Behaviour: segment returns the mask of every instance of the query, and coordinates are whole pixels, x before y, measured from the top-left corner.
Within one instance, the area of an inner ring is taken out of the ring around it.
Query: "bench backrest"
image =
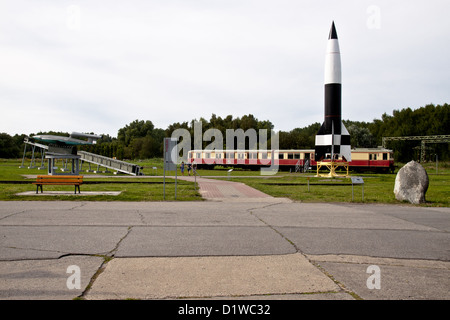
[[[45,183],[80,183],[80,185],[83,181],[83,176],[76,176],[60,175],[56,175],[52,176],[46,175],[48,176],[37,176],[36,182]]]

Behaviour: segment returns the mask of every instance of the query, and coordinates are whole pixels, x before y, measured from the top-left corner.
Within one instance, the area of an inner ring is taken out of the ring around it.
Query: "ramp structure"
[[[83,151],[78,151],[78,155],[82,158],[79,159],[84,162],[85,162],[117,171],[118,172],[132,175],[136,176],[140,176],[145,175],[141,171],[141,167],[135,164],[130,163],[115,159]]]

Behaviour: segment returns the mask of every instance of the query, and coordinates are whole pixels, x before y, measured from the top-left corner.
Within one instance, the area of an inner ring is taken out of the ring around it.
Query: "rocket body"
[[[342,109],[341,100],[341,71],[340,48],[334,23],[333,21],[328,39],[325,63],[324,100],[324,121],[315,138],[315,157],[316,161],[320,161],[324,159],[337,159],[340,157],[347,161],[351,161],[351,156],[350,135],[342,122],[341,113]]]

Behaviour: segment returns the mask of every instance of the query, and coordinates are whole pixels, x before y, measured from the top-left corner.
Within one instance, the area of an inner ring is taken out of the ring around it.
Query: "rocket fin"
[[[340,152],[340,153],[343,158],[344,156],[347,161],[351,161],[351,150],[350,135],[342,121],[341,123],[341,133]]]
[[[317,131],[317,135],[322,135],[326,134],[326,131],[325,122],[323,123],[322,124],[318,132]]]

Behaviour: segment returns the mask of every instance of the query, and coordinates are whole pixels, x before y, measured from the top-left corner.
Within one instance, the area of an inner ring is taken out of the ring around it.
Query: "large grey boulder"
[[[400,201],[408,201],[413,204],[419,204],[425,202],[425,194],[427,190],[429,185],[429,181],[427,173],[425,169],[418,163],[414,161],[410,161],[404,166],[400,169],[396,177],[395,182],[394,190],[395,198]]]

